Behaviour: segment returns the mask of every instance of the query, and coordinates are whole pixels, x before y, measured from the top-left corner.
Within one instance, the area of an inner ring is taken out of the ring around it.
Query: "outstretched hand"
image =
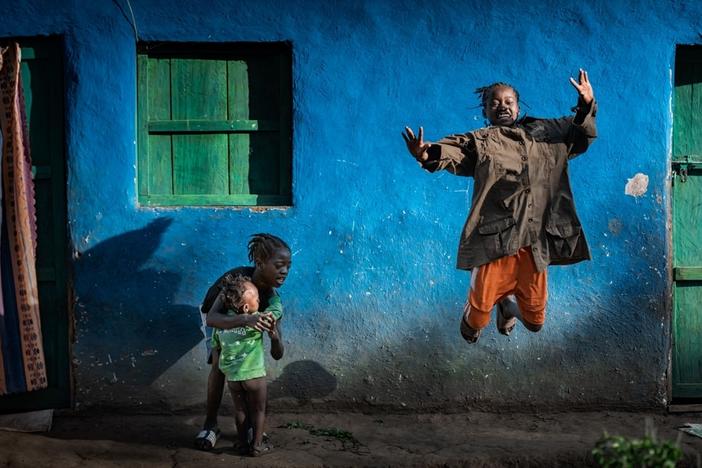
[[[574,78],[570,77],[570,81],[574,88],[578,91],[579,99],[587,105],[590,105],[594,99],[594,92],[592,87],[589,81],[588,75],[586,71],[580,68],[579,75],[577,83]]]
[[[411,128],[405,126],[405,130],[402,134],[404,140],[405,140],[408,150],[417,161],[421,163],[428,159],[427,149],[432,145],[428,142],[424,142],[423,137],[423,127],[419,127],[419,132],[417,138]]]

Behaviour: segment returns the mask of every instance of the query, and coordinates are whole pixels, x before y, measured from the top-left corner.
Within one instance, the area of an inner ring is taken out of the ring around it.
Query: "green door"
[[[674,174],[672,184],[673,228],[673,398],[702,398],[702,47],[678,47],[676,56],[672,169]]]
[[[21,69],[27,116],[36,195],[37,233],[37,270],[41,321],[48,382],[48,388],[26,393],[0,397],[0,412],[17,412],[70,406],[71,401],[67,272],[66,185],[65,171],[62,46],[54,39],[20,40],[22,59]]]

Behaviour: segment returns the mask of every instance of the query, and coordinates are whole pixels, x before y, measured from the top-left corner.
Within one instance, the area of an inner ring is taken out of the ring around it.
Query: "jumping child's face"
[[[253,283],[247,281],[246,285],[246,289],[242,297],[243,303],[241,309],[242,312],[246,314],[250,314],[258,311],[260,303],[258,290]]]
[[[271,287],[281,287],[287,277],[291,264],[291,254],[289,250],[285,248],[279,248],[264,262],[256,262],[256,269],[260,271],[260,279]]]
[[[489,120],[492,125],[497,125],[508,126],[513,124],[516,120],[519,114],[519,106],[518,99],[514,90],[509,87],[500,86],[493,89],[491,97],[486,103],[484,110],[485,117]]]

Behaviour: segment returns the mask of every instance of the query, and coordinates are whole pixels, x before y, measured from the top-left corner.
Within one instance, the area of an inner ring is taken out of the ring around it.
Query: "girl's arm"
[[[280,297],[277,293],[272,296],[269,299],[268,307],[263,311],[266,314],[271,314],[274,320],[280,320],[283,316],[283,307],[282,302]]]
[[[473,176],[476,160],[475,143],[469,134],[453,135],[446,137],[434,144],[423,139],[423,130],[421,126],[417,137],[410,128],[405,126],[405,131],[402,135],[406,143],[408,150],[424,169],[433,172],[440,170],[446,170],[456,175],[465,176]]]
[[[570,144],[569,149],[569,153],[571,157],[575,156],[586,151],[589,146],[597,136],[595,118],[597,107],[594,96],[594,92],[586,71],[581,68],[577,82],[571,76],[570,81],[573,86],[578,92],[578,103],[576,107],[576,114],[569,129],[570,131],[567,140]]]
[[[223,296],[220,292],[207,314],[206,325],[210,327],[222,329],[229,329],[247,326],[262,332],[269,331],[272,325],[272,321],[270,317],[264,314],[249,315],[245,314],[240,314],[229,316],[224,314],[224,307]]]
[[[284,347],[282,338],[281,329],[279,325],[280,321],[276,321],[271,329],[268,333],[271,340],[271,355],[275,360],[279,360],[283,357],[284,351]]]

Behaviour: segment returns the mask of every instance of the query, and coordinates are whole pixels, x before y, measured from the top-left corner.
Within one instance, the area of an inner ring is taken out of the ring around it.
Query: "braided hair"
[[[251,237],[248,243],[248,258],[253,263],[261,263],[265,262],[273,255],[276,250],[283,248],[290,251],[290,249],[286,242],[280,238],[271,234],[263,233],[259,233],[251,236]]]
[[[496,82],[489,85],[481,87],[476,88],[474,92],[478,97],[483,110],[487,108],[493,92],[496,88],[503,87],[511,89],[514,93],[518,103],[519,101],[519,93],[517,89],[509,83],[501,82]]]
[[[240,313],[245,301],[244,297],[246,293],[250,289],[253,284],[251,278],[247,276],[228,274],[223,278],[221,287],[224,297],[224,303],[226,308]]]

